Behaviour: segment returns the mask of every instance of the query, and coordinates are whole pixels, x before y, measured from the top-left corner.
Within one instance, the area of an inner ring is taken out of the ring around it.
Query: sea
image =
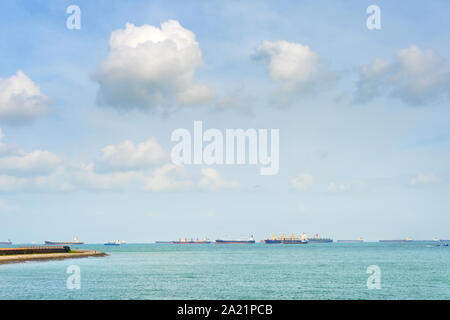
[[[50,261],[30,262],[0,265],[0,299],[199,299],[259,299],[371,299],[450,299],[450,247],[439,247],[434,243],[332,243],[297,245],[267,244],[124,244],[117,246],[96,245],[92,244],[73,246],[80,249],[99,250],[107,253],[108,257],[95,257]]]

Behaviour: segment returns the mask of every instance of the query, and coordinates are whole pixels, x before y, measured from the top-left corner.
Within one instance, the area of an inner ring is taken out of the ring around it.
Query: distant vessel
[[[45,244],[48,245],[80,245],[85,243],[80,241],[79,241],[77,237],[75,237],[73,241],[65,242],[67,241],[45,241]]]
[[[171,243],[176,244],[210,244],[211,242],[207,238],[201,239],[203,240],[195,239],[195,240],[191,238],[191,239],[184,238],[177,241],[174,241]]]
[[[337,240],[338,243],[362,243],[365,241],[361,238],[359,238],[355,240]]]
[[[125,243],[120,241],[121,240],[114,240],[116,241],[111,241],[104,243],[104,245],[115,246],[122,245],[120,244]]]
[[[303,233],[299,238],[295,238],[293,233],[291,237],[287,239],[283,237],[282,239],[282,243],[285,244],[305,244],[309,243],[309,241],[305,234]]]
[[[263,240],[265,244],[305,244],[309,243],[309,241],[305,234],[303,234],[298,238],[294,238],[296,237],[292,234],[291,238],[286,238],[283,233],[280,239],[278,238],[273,234],[272,239],[267,239]]]
[[[411,242],[412,240],[412,238],[406,237],[405,239],[389,240],[379,240],[379,242],[400,243],[407,242]]]
[[[173,244],[173,241],[157,241],[154,243],[159,244]]]
[[[413,240],[412,238],[408,237],[404,238],[406,239],[401,239],[395,240],[397,239],[391,240],[379,240],[379,242],[397,243],[401,243],[418,242],[435,242],[440,241],[436,238],[431,239],[433,240]]]
[[[333,241],[333,239],[329,238],[322,238],[318,236],[320,235],[316,234],[315,233],[314,237],[309,239],[309,242],[312,243],[332,243]]]
[[[252,235],[249,240],[225,240],[219,239],[214,242],[217,244],[254,244],[255,242],[255,240]]]
[[[0,242],[0,245],[11,245],[12,243],[8,238],[8,241],[2,242]]]
[[[261,240],[266,244],[281,244],[282,242],[282,240],[275,237],[275,234],[273,234],[272,239],[267,238],[269,239]]]

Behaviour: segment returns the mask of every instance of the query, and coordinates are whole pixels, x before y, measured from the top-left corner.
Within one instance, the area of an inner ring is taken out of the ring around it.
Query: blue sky
[[[275,233],[317,233],[337,239],[363,237],[368,240],[411,237],[416,238],[449,237],[450,83],[448,2],[394,1],[178,1],[2,1],[0,8],[1,62],[0,79],[0,238],[21,242],[71,239],[74,235],[88,242],[101,242],[117,238],[135,242],[176,239],[180,237],[245,237],[253,234],[260,239]],[[280,170],[276,176],[259,176],[259,166],[211,166],[220,177],[213,181],[204,172],[205,166],[185,166],[179,173],[163,155],[175,145],[170,140],[171,132],[178,128],[192,129],[194,120],[202,120],[205,128],[276,128],[280,130]],[[170,19],[177,34],[195,35],[181,51],[171,49],[178,38],[168,34],[167,46],[143,44],[139,49],[126,47],[126,42],[153,36]],[[67,8],[72,3],[81,8],[81,30],[66,29]],[[381,30],[368,30],[366,8],[375,3],[381,8]],[[198,90],[193,103],[185,103],[177,97],[192,89]],[[113,32],[124,35],[113,49],[109,42]],[[101,150],[110,145],[115,153],[111,159]],[[132,24],[133,34],[125,34],[126,23]],[[145,157],[136,156],[138,149],[146,151]],[[130,140],[131,149],[122,144]]]

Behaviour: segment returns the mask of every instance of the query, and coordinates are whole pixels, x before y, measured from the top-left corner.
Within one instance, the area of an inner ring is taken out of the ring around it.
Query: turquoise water
[[[386,244],[378,243],[344,244],[326,244],[288,245],[214,245],[128,244],[117,247],[110,247],[102,245],[83,245],[78,248],[95,249],[110,253],[108,257],[79,259],[0,265],[0,299],[7,299],[450,299],[450,247],[433,247],[429,244],[420,243]],[[368,276],[366,270],[369,265],[377,265],[381,270],[381,290],[368,290],[366,283]],[[77,290],[67,290],[66,281],[69,276],[66,272],[69,265],[78,265],[81,271],[81,288]]]

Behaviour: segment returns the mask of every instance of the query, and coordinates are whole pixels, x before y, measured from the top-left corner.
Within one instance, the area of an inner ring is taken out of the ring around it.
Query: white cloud
[[[0,128],[0,172],[13,172],[36,173],[49,172],[55,169],[55,167],[62,161],[59,157],[49,151],[39,150],[35,150],[28,153],[19,148],[12,148],[2,143],[1,140],[4,136],[2,131]]]
[[[54,172],[48,175],[37,176],[29,179],[28,183],[28,187],[33,190],[43,191],[60,192],[79,190],[113,190],[138,189],[143,182],[144,178],[141,172],[134,171],[99,173],[95,171],[95,163],[74,163],[66,164],[57,168]]]
[[[8,78],[0,78],[0,122],[15,124],[22,124],[33,120],[38,116],[48,111],[48,107],[50,103],[50,99],[40,91],[40,89],[23,71],[18,70],[16,74]]]
[[[410,184],[414,186],[421,185],[425,185],[438,183],[440,180],[441,179],[437,176],[430,174],[429,175],[418,172],[416,176],[411,179]]]
[[[360,77],[357,83],[357,89],[355,97],[357,102],[367,102],[378,96],[387,95],[399,99],[412,106],[425,104],[431,101],[437,100],[442,98],[447,99],[450,95],[450,69],[445,60],[433,50],[423,50],[413,45],[408,48],[400,50],[392,61],[387,61],[380,59],[375,60],[372,64],[367,65],[362,68],[360,72]]]
[[[314,184],[315,180],[314,176],[310,174],[304,173],[297,175],[295,178],[291,180],[291,185],[295,188],[306,190],[308,189]]]
[[[148,180],[146,184],[145,189],[155,191],[185,189],[191,186],[192,182],[186,179],[186,173],[184,167],[179,165],[169,164],[168,164],[156,169]]]
[[[279,80],[283,80],[288,82],[299,83],[308,81],[312,79],[313,75],[317,72],[319,55],[311,50],[308,46],[297,43],[289,42],[281,40],[276,42],[263,41],[256,51],[256,55],[265,56],[269,58],[267,69],[272,79]]]
[[[24,178],[16,177],[2,174],[1,176],[0,174],[0,191],[3,192],[10,192],[22,189],[26,184],[27,182],[28,181]]]
[[[205,102],[214,98],[214,94],[207,86],[194,83],[195,69],[203,64],[201,50],[193,32],[182,27],[178,21],[170,20],[161,24],[161,28],[148,25],[136,26],[130,23],[126,24],[125,29],[119,29],[112,32],[110,39],[110,51],[108,56],[99,66],[94,74],[94,79],[99,82],[98,103],[124,109],[135,108],[151,110],[168,108],[168,104],[176,100],[181,104],[193,104]]]
[[[154,136],[146,141],[136,144],[129,140],[123,142],[116,146],[114,145],[107,146],[102,149],[102,163],[106,165],[107,167],[117,169],[138,169],[160,164],[169,159],[168,154],[158,142]]]
[[[34,151],[15,156],[0,157],[0,170],[5,171],[30,172],[48,172],[54,170],[55,166],[61,162],[60,158],[51,152],[38,150],[34,150]]]
[[[199,187],[203,189],[213,190],[233,188],[237,188],[239,185],[237,182],[233,181],[229,181],[223,180],[218,171],[212,168],[205,168],[201,170],[201,178],[199,182]]]
[[[264,41],[256,50],[254,57],[255,60],[263,60],[267,62],[267,70],[271,78],[282,83],[281,91],[277,94],[275,103],[283,105],[291,103],[294,94],[311,92],[318,88],[323,88],[335,82],[337,75],[331,72],[325,71],[321,65],[319,54],[311,50],[309,46],[298,43],[281,40],[276,42]]]
[[[328,191],[334,193],[342,193],[350,191],[351,189],[350,185],[341,184],[333,183],[335,182],[330,182],[328,186]]]

